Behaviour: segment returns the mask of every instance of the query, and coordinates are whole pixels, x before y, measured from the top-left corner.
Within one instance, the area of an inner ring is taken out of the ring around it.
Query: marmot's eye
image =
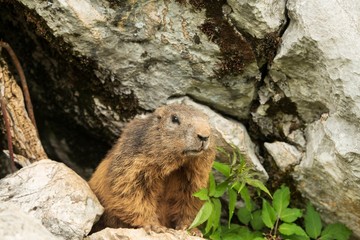
[[[179,116],[173,115],[171,117],[172,122],[175,123],[180,124],[180,121],[178,117]]]

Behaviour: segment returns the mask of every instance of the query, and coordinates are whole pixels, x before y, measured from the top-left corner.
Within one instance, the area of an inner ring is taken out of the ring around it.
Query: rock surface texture
[[[355,237],[360,237],[360,97],[360,75],[359,71],[360,61],[360,2],[356,0],[341,1],[333,0],[309,1],[305,0],[239,1],[228,0],[190,1],[169,1],[59,0],[48,1],[32,0],[0,0],[0,37],[11,44],[22,60],[38,110],[37,114],[48,120],[51,116],[59,127],[56,137],[58,156],[69,156],[66,152],[76,152],[81,144],[86,147],[84,153],[89,152],[102,141],[110,143],[118,137],[125,122],[137,114],[151,111],[171,100],[186,96],[206,108],[223,140],[245,148],[245,155],[254,162],[258,169],[271,179],[260,164],[274,159],[280,170],[266,169],[274,173],[286,171],[292,175],[299,191],[320,209],[324,220],[330,222],[341,221],[354,231]],[[88,138],[73,142],[73,137],[64,138],[60,135],[71,126],[76,131],[90,132],[95,141],[90,147]],[[217,118],[221,113],[228,118]]]
[[[148,234],[142,229],[127,229],[123,228],[115,229],[111,228],[107,228],[89,236],[84,240],[106,240],[110,239],[125,240],[139,240],[137,239],[146,240],[198,240],[205,239],[198,237],[190,236],[187,232],[183,231],[173,231],[173,233],[154,233]]]
[[[359,81],[360,47],[359,42],[360,32],[359,23],[360,2],[354,1],[339,2],[335,0],[325,1],[288,0],[287,5],[290,23],[282,38],[282,44],[270,70],[270,76],[283,93],[285,97],[295,104],[298,115],[306,123],[305,134],[307,142],[304,156],[299,166],[295,168],[294,174],[299,190],[322,210],[324,220],[341,221],[354,231],[356,235],[360,237],[360,146],[359,132],[360,126],[359,118],[360,114]]]
[[[0,180],[0,202],[10,203],[36,219],[40,222],[54,235],[64,239],[81,239],[89,233],[94,222],[99,218],[103,211],[102,207],[86,182],[63,164],[48,160],[41,160],[20,170],[14,174]]]
[[[41,224],[40,220],[34,217],[30,216],[19,209],[16,205],[8,203],[0,202],[0,235],[2,240],[22,240],[26,239],[47,240],[59,240],[64,238],[58,238],[53,235]]]

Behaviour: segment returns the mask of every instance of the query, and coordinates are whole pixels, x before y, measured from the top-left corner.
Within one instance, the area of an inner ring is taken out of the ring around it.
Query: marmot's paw
[[[203,237],[203,235],[201,231],[197,228],[192,228],[194,229],[188,230],[188,228],[188,226],[186,225],[180,225],[182,226],[178,226],[177,225],[176,230],[187,230],[191,236]]]
[[[152,232],[159,233],[163,233],[168,232],[169,229],[163,226],[159,225],[146,225],[143,227],[147,234],[150,234]]]
[[[189,234],[192,236],[203,237],[203,235],[201,231],[197,228],[192,228],[194,229],[189,230]]]

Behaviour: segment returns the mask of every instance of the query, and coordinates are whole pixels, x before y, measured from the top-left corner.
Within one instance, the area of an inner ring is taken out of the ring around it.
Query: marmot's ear
[[[158,118],[156,119],[161,119],[165,114],[165,106],[163,106],[158,108],[157,108],[154,113],[154,115]]]

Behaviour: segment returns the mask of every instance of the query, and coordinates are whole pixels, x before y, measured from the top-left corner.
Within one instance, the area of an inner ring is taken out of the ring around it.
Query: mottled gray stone
[[[250,34],[254,37],[259,38],[263,38],[267,33],[278,32],[282,26],[286,22],[285,9],[286,0],[272,0],[268,1],[256,0],[228,0],[227,2],[232,9],[233,12],[229,15],[231,19],[234,23],[236,27]]]
[[[174,230],[170,233],[154,233],[149,234],[144,231],[144,229],[131,229],[121,228],[115,229],[111,228],[107,228],[89,236],[84,240],[106,240],[110,239],[127,240],[139,240],[137,239],[145,240],[176,240],[201,240],[205,238],[191,236],[185,231],[176,231]]]
[[[16,205],[4,202],[0,202],[0,235],[2,240],[22,240],[26,239],[33,240],[59,240],[65,238],[58,238],[53,235],[43,226],[39,220],[25,213],[19,209]]]
[[[297,148],[291,145],[284,142],[280,142],[276,141],[272,143],[264,143],[265,148],[266,148],[275,161],[280,170],[284,172],[299,163],[302,157],[302,153],[301,152],[297,150]]]
[[[255,59],[245,64],[243,72],[235,75],[229,74],[218,80],[215,71],[220,67],[222,54],[218,45],[209,40],[207,36],[199,29],[206,19],[205,11],[195,11],[191,4],[182,4],[175,1],[137,1],[137,3],[124,2],[122,7],[109,7],[108,1],[102,0],[91,1],[87,0],[76,1],[72,0],[55,0],[51,2],[36,0],[19,0],[27,7],[34,10],[45,22],[55,37],[61,37],[64,42],[72,46],[71,52],[77,57],[88,58],[97,63],[96,69],[90,69],[97,79],[90,79],[96,84],[102,85],[105,91],[93,93],[86,109],[78,105],[85,93],[79,89],[76,93],[72,91],[72,105],[66,103],[62,96],[58,97],[60,102],[64,102],[64,108],[78,117],[86,117],[87,121],[83,123],[93,128],[99,128],[99,122],[116,136],[125,119],[115,108],[114,102],[108,100],[111,94],[111,100],[123,99],[135,97],[132,104],[138,104],[137,108],[145,110],[152,110],[165,103],[170,96],[189,95],[229,114],[238,118],[249,118],[250,104],[256,96],[256,84],[260,77],[260,72]],[[34,54],[35,61],[43,62],[44,58],[43,54]],[[49,69],[54,68],[48,62],[57,62],[53,60],[46,62]],[[53,82],[59,76],[53,75]],[[199,41],[193,40],[195,36]]]
[[[39,220],[53,235],[68,239],[81,239],[89,233],[94,222],[99,218],[103,211],[102,207],[86,182],[74,172],[63,164],[48,160],[41,160],[30,165],[9,176],[0,180],[0,201],[11,203],[23,211]]]
[[[305,123],[306,152],[299,166],[297,166],[294,175],[297,182],[297,188],[315,204],[321,211],[324,220],[328,222],[341,221],[354,231],[355,236],[360,237],[360,166],[359,162],[360,152],[360,125],[359,121],[360,113],[359,83],[360,43],[359,19],[360,2],[355,0],[346,1],[326,0],[313,1],[299,0],[288,0],[287,5],[290,23],[282,38],[281,46],[270,70],[270,76],[288,100],[295,104],[296,111]]]

